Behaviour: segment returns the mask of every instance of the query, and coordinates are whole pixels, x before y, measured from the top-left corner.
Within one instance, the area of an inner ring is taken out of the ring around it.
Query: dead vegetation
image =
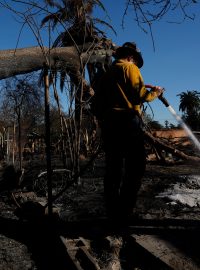
[[[54,212],[56,212],[56,220],[51,231],[51,223],[46,223],[44,207],[47,201],[45,192],[41,194],[41,189],[38,193],[34,188],[35,178],[46,167],[39,165],[37,161],[32,163],[33,169],[27,167],[24,174],[23,182],[23,187],[12,190],[15,195],[15,199],[20,206],[20,209],[7,191],[1,191],[0,202],[1,213],[0,218],[1,223],[0,234],[1,249],[0,268],[5,269],[40,269],[46,269],[43,264],[49,259],[47,245],[53,245],[46,239],[51,239],[60,221],[65,222],[64,231],[68,238],[73,238],[78,233],[81,228],[80,236],[85,230],[91,234],[98,229],[93,224],[97,224],[101,227],[101,222],[105,217],[103,193],[104,160],[103,155],[99,155],[92,167],[87,168],[82,175],[80,184],[70,186],[53,204]],[[191,208],[182,204],[170,205],[164,200],[156,196],[174,183],[184,181],[180,176],[195,174],[200,175],[199,167],[194,164],[179,160],[179,162],[162,165],[155,161],[148,162],[147,168],[141,189],[139,193],[137,205],[135,211],[141,220],[151,220],[157,222],[160,220],[181,220],[190,221],[200,219],[200,212],[198,207]],[[96,251],[99,256],[99,263],[109,264],[108,257],[111,265],[113,259],[119,264],[117,249],[112,251],[111,247],[107,250],[104,244],[104,254],[101,248],[97,246],[98,242],[94,241],[93,251]],[[112,229],[110,229],[108,241],[115,243],[118,238],[111,234]],[[54,250],[55,254],[53,255],[55,260],[59,258]],[[73,223],[71,230],[66,226]],[[38,245],[42,248],[37,251]],[[42,264],[41,259],[45,261]],[[95,219],[97,223],[94,223]]]

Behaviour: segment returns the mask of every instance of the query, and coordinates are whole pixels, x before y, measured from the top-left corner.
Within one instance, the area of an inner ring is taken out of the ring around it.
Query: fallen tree
[[[89,47],[89,43],[88,45],[84,47],[85,49],[79,52],[74,46],[68,47],[57,47],[52,49],[45,47],[32,47],[17,49],[4,50],[0,50],[0,80],[17,75],[31,72],[36,71],[42,69],[45,65],[50,68],[54,68],[58,69],[62,67],[66,68],[70,73],[75,75],[79,78],[81,74],[79,74],[82,64],[90,63],[95,62],[105,62],[106,57],[112,54],[112,50],[106,49],[101,48],[95,49],[91,45],[91,49],[86,49]]]

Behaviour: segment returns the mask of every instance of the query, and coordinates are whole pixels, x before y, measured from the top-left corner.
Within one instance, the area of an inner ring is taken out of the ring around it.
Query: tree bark
[[[68,70],[77,71],[77,75],[80,68],[80,56],[82,59],[83,63],[88,61],[92,62],[97,61],[104,61],[109,53],[111,56],[112,50],[107,50],[101,49],[94,51],[90,52],[84,51],[79,55],[75,47],[62,47],[54,48],[50,49],[46,47],[31,47],[13,50],[15,49],[5,50],[0,50],[0,80],[17,75],[31,72],[39,70],[43,68],[44,64],[50,68],[56,66],[58,69],[62,66],[66,67]]]

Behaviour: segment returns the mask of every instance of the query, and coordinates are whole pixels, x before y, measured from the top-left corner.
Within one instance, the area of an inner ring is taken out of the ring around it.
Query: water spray
[[[176,112],[163,95],[163,92],[158,98],[168,109],[177,121],[185,131],[189,137],[192,141],[195,147],[200,151],[200,143],[199,141],[195,136],[190,129],[185,123],[182,119]],[[146,88],[155,88],[151,85],[145,85]],[[160,90],[165,90],[164,88],[160,87]]]

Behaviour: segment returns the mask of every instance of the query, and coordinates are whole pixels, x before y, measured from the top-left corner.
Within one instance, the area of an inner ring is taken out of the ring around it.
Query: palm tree
[[[195,91],[197,90],[193,90],[191,91],[187,90],[186,92],[182,92],[176,96],[180,96],[180,101],[179,110],[183,112],[184,114],[183,119],[189,124],[192,129],[199,129],[200,113],[200,92]]]
[[[91,50],[98,44],[100,46],[107,49],[113,46],[112,45],[111,41],[106,39],[106,34],[95,25],[99,24],[104,25],[112,29],[114,33],[116,33],[112,26],[108,23],[97,18],[92,18],[92,13],[93,9],[97,6],[101,8],[105,13],[106,11],[103,5],[100,0],[62,0],[58,1],[50,0],[44,0],[47,5],[54,9],[58,9],[56,11],[48,14],[42,21],[40,26],[44,26],[48,22],[52,22],[52,29],[54,30],[57,25],[61,25],[64,27],[64,31],[60,33],[53,43],[53,47],[58,47],[75,46],[78,53],[77,58],[81,54],[81,50],[87,50],[89,46]],[[71,84],[80,85],[81,76],[84,74],[84,67],[80,70],[73,69],[73,67],[70,71],[68,67],[63,66],[60,72],[60,84],[61,90],[63,89],[67,75],[69,75],[71,82]],[[94,66],[92,71],[90,69],[91,66],[87,65],[88,69],[89,76],[91,79],[90,73],[94,72]],[[85,86],[86,92],[90,92],[90,88]],[[71,94],[70,96],[76,96]],[[70,88],[74,88],[73,86]]]
[[[67,75],[70,80],[70,95],[69,93],[70,100],[70,104],[69,108],[71,108],[71,104],[75,104],[75,110],[74,114],[75,118],[75,144],[74,148],[75,154],[75,163],[78,163],[78,160],[80,149],[81,124],[83,111],[83,104],[85,104],[85,92],[87,94],[90,87],[87,87],[84,79],[85,71],[80,56],[82,51],[88,49],[85,44],[89,44],[89,48],[93,50],[97,44],[107,45],[105,35],[103,31],[99,30],[96,26],[97,23],[105,24],[112,28],[108,23],[92,17],[92,12],[95,6],[98,6],[105,11],[104,7],[100,0],[62,0],[58,1],[50,0],[44,0],[47,5],[56,11],[48,14],[42,21],[40,25],[44,26],[47,22],[51,22],[53,30],[57,26],[62,25],[64,27],[64,31],[60,33],[53,43],[53,47],[59,47],[74,46],[77,51],[77,57],[80,62],[80,66],[77,70],[75,66],[69,69],[69,67],[63,65],[59,71],[60,73],[60,85],[61,89],[64,87]],[[56,79],[57,73],[55,69],[53,76]],[[77,164],[75,170],[78,170],[79,164]]]
[[[41,22],[41,26],[43,26],[48,22],[52,22],[52,27],[54,31],[56,25],[61,25],[64,27],[64,31],[60,33],[53,43],[53,47],[58,47],[75,46],[77,53],[77,59],[80,55],[82,50],[87,50],[88,48],[86,44],[90,43],[89,44],[91,51],[97,44],[107,49],[111,47],[111,41],[107,40],[104,32],[97,28],[95,24],[103,24],[111,28],[115,32],[111,25],[106,22],[101,20],[97,18],[92,18],[92,12],[95,6],[100,7],[105,13],[106,11],[103,5],[100,0],[62,0],[58,1],[50,0],[44,0],[46,4],[50,6],[52,9],[56,9],[56,11],[48,14]],[[86,95],[92,90],[86,84],[83,79],[84,73],[84,68],[83,64],[79,71],[75,67],[71,68],[62,65],[60,72],[60,86],[61,90],[63,89],[68,74],[70,78],[71,87],[70,91],[74,92],[74,86],[81,85],[82,83],[85,90]],[[88,69],[89,77],[91,78],[90,74],[91,72],[88,64]],[[69,97],[77,97],[72,92]],[[57,73],[54,69],[54,76],[57,76]],[[97,70],[93,66],[93,70]],[[82,61],[79,59],[80,63]]]
[[[57,47],[60,46],[68,46],[78,44],[83,44],[86,42],[92,42],[100,37],[105,37],[105,33],[95,26],[99,23],[104,24],[114,30],[111,25],[97,18],[92,18],[92,12],[95,6],[101,7],[105,13],[106,11],[103,5],[100,0],[64,0],[58,1],[48,0],[44,0],[49,6],[53,8],[57,8],[57,11],[50,14],[45,17],[42,21],[41,25],[44,26],[48,21],[52,22],[53,30],[57,24],[63,24],[65,27],[65,31],[58,35],[58,36],[54,42],[53,46]]]
[[[180,96],[180,101],[179,110],[187,114],[188,115],[192,114],[199,111],[200,109],[200,92],[195,91],[197,90],[189,91],[187,89],[187,92],[183,92],[177,95],[178,96]]]

